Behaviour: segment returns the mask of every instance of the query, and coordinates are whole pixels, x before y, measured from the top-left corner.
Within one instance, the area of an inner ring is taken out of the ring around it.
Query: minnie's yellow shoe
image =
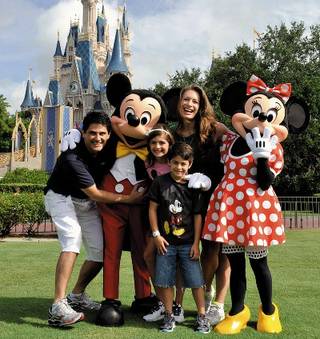
[[[272,315],[268,315],[264,314],[261,304],[259,307],[258,316],[257,329],[259,332],[270,333],[280,333],[282,330],[282,326],[279,317],[279,313],[278,308],[274,303],[275,310],[273,314]]]
[[[231,316],[228,314],[225,319],[220,322],[214,329],[214,331],[220,334],[235,334],[240,333],[240,331],[246,327],[251,315],[250,312],[249,308],[245,305],[244,304],[244,308],[242,311],[235,315]]]

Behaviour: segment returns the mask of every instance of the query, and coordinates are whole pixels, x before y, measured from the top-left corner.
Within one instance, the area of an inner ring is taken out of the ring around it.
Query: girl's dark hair
[[[168,159],[170,160],[176,156],[180,156],[183,160],[187,160],[191,162],[193,161],[193,150],[191,146],[184,142],[176,142],[170,149],[169,153],[168,154]]]
[[[150,146],[150,141],[154,138],[161,135],[165,137],[165,138],[168,142],[170,148],[174,143],[174,138],[172,134],[166,125],[164,124],[159,123],[154,126],[150,131],[148,135],[147,142],[147,146],[148,152],[147,159],[146,159],[149,166],[153,165],[155,161],[155,158],[151,151]]]
[[[192,85],[185,87],[181,90],[178,104],[178,112],[180,107],[184,93],[189,90],[192,90],[199,94],[200,101],[199,106],[199,110],[195,117],[195,130],[196,134],[199,138],[200,144],[205,144],[209,136],[211,137],[215,132],[216,130],[215,126],[217,121],[216,120],[214,111],[204,90],[200,86],[193,84]],[[178,113],[178,119],[179,123],[178,127],[182,125],[182,120],[180,116],[179,112]]]
[[[91,124],[97,123],[95,124],[100,124],[106,127],[109,133],[111,130],[111,124],[109,116],[104,112],[92,111],[88,113],[87,114],[83,121],[82,128],[83,132],[86,132]]]

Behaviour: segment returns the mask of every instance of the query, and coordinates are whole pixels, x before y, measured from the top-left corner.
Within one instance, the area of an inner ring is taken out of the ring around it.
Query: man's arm
[[[129,195],[113,193],[98,189],[95,184],[91,186],[90,187],[81,189],[90,199],[99,202],[107,203],[111,204],[118,203],[132,204],[137,203],[141,200],[144,194],[144,190],[143,192],[138,192],[136,186]]]

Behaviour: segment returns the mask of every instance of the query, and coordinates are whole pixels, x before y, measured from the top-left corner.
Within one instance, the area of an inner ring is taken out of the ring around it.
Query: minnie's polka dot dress
[[[239,136],[232,132],[227,132],[222,138],[223,143],[220,150],[221,154],[221,158],[224,164],[224,176],[212,195],[210,201],[202,235],[204,239],[223,243],[228,245],[255,246],[267,246],[280,244],[285,242],[284,229],[280,205],[272,187],[265,191],[259,188],[255,179],[257,170],[252,154],[252,152],[236,157],[232,155],[230,151],[233,144]],[[278,143],[276,147],[272,152],[269,161],[269,165],[272,172],[276,175],[280,173],[283,167],[283,151],[282,146]]]

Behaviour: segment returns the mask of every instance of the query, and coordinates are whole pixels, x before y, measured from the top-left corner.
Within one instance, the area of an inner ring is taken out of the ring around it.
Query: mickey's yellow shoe
[[[257,329],[259,332],[272,333],[280,333],[282,330],[282,326],[279,317],[279,313],[278,308],[274,303],[275,310],[273,314],[271,315],[265,315],[262,309],[262,305],[259,306],[258,316]]]
[[[231,316],[228,314],[225,319],[218,324],[214,329],[214,331],[220,334],[235,334],[240,333],[240,331],[246,327],[251,315],[250,312],[249,308],[245,305],[244,304],[244,309],[240,312],[235,315]]]

